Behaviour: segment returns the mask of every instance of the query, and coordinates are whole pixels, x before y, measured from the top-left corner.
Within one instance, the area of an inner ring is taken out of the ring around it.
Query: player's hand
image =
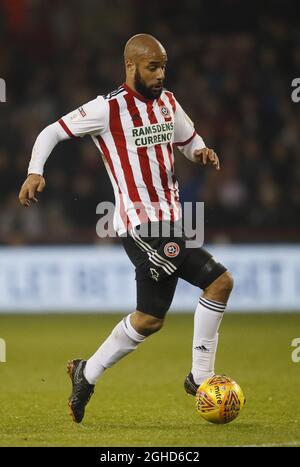
[[[193,154],[194,156],[195,162],[196,162],[203,165],[211,165],[215,166],[216,170],[220,170],[220,164],[219,159],[216,153],[211,149],[207,148],[204,148],[199,150],[195,150]]]
[[[31,201],[38,202],[36,195],[37,192],[42,192],[46,185],[44,177],[38,174],[29,174],[22,186],[19,195],[19,200],[21,204],[25,207],[29,207]]]

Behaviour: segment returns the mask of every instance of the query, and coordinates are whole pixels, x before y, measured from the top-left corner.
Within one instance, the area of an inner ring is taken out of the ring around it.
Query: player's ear
[[[131,77],[134,76],[136,70],[136,66],[134,62],[130,59],[126,59],[125,62],[126,73],[128,73]]]

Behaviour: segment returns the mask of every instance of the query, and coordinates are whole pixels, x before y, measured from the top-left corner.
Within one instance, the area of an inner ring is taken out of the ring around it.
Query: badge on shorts
[[[168,242],[164,247],[164,254],[168,257],[172,258],[176,257],[179,253],[180,252],[180,248],[178,244],[174,242]]]
[[[154,268],[150,268],[150,270],[151,278],[156,281],[158,281],[159,277],[159,272]]]

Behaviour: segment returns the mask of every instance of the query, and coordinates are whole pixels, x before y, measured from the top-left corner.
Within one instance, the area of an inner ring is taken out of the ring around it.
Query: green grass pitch
[[[299,398],[300,376],[300,363],[293,363],[291,358],[293,338],[300,337],[300,314],[231,314],[227,312],[221,325],[216,367],[216,372],[226,374],[236,379],[244,390],[247,400],[245,408],[234,422],[224,425],[214,425],[205,421],[196,413],[194,400],[183,391],[183,381],[190,368],[193,315],[169,314],[164,328],[141,345],[136,352],[126,357],[103,375],[87,408],[85,418],[81,425],[74,424],[68,414],[67,401],[70,391],[70,381],[66,373],[66,363],[68,359],[79,357],[89,357],[120,319],[121,315],[0,315],[0,337],[5,339],[7,347],[7,363],[0,363],[0,383],[1,393],[0,416],[0,446],[222,446],[277,445],[300,446],[300,407]]]

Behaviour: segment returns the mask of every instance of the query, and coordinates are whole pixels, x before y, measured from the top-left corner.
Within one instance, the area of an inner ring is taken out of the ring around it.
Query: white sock
[[[112,366],[126,355],[136,349],[136,348],[145,338],[134,329],[130,322],[130,314],[119,323],[118,323],[109,336],[98,349],[87,361],[84,371],[84,376],[90,384],[95,384],[105,369]]]
[[[201,384],[206,379],[214,375],[214,369],[215,359],[218,341],[218,331],[226,306],[226,304],[212,300],[209,300],[203,297],[200,297],[199,303],[196,309],[194,317],[194,333],[193,340],[192,363],[192,374],[196,384]]]

